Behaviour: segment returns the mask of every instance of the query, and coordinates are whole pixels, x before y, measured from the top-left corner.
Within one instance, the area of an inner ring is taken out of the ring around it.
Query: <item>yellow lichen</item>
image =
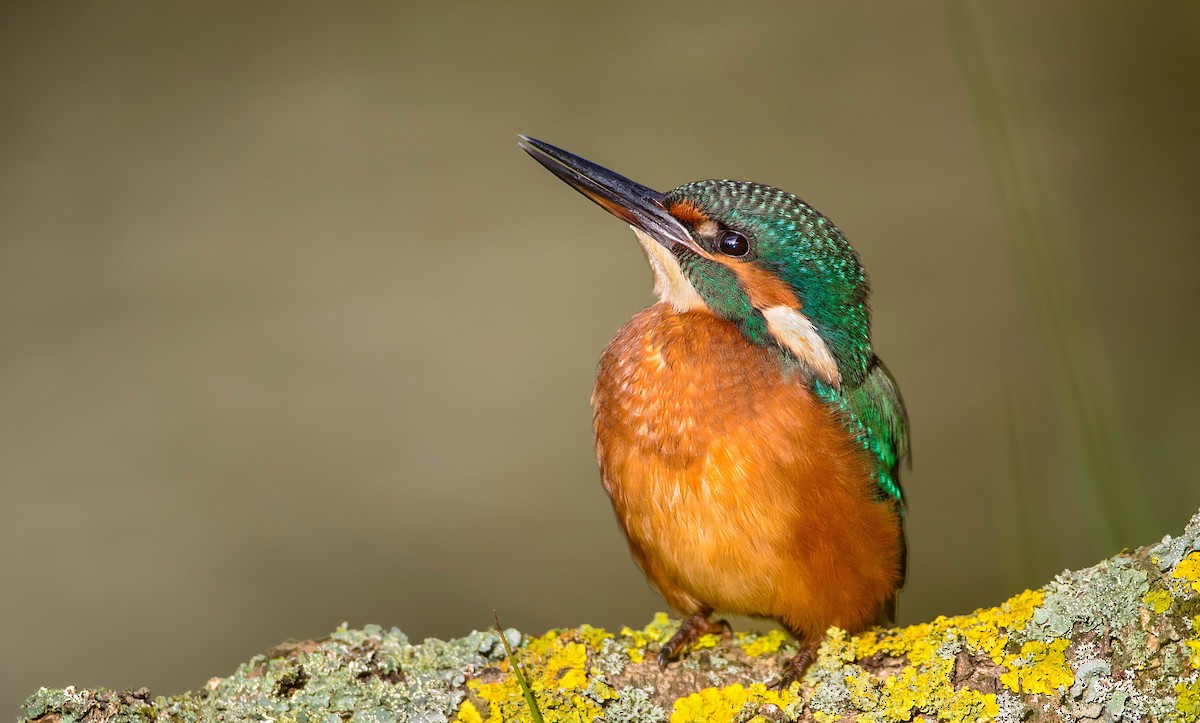
[[[587,678],[584,668],[587,661],[587,648],[581,643],[570,643],[565,645],[561,653],[550,658],[546,665],[546,674],[555,678],[559,687],[564,688],[584,688],[587,684]]]
[[[923,710],[932,714],[940,711],[954,694],[950,675],[953,669],[953,660],[945,659],[926,667],[905,666],[898,674],[884,679],[879,704],[879,711],[883,721],[909,721],[916,710]]]
[[[1194,592],[1200,593],[1200,551],[1191,553],[1181,560],[1175,567],[1172,573],[1173,578],[1184,580],[1189,583]]]
[[[1177,719],[1185,723],[1192,723],[1200,719],[1200,681],[1194,681],[1190,683],[1177,683],[1174,687],[1177,697],[1176,710],[1181,716]]]
[[[995,625],[1011,629],[1023,627],[1031,619],[1036,608],[1042,605],[1044,601],[1044,591],[1040,590],[1031,591],[1027,590],[1013,597],[996,608],[983,611]]]
[[[741,648],[746,655],[753,657],[776,653],[788,639],[787,634],[779,630],[773,630],[766,633],[757,634],[749,639],[741,641]]]
[[[1010,670],[1000,676],[1001,683],[1013,691],[1040,694],[1050,694],[1062,688],[1069,688],[1074,682],[1074,675],[1065,657],[1065,650],[1069,643],[1067,639],[1056,639],[1047,644],[1040,641],[1031,641],[1024,644],[1019,655],[1007,657],[1005,664]]]
[[[914,640],[908,653],[909,661],[914,665],[921,666],[929,664],[937,651],[938,645],[936,639],[925,638]]]
[[[1183,641],[1190,654],[1189,663],[1193,670],[1200,670],[1200,616],[1194,616],[1191,621],[1191,629],[1193,638]]]
[[[1044,601],[1044,593],[1039,590],[1021,593],[995,608],[979,610],[968,616],[947,617],[940,616],[931,622],[888,631],[871,631],[858,635],[854,640],[854,658],[859,659],[880,653],[898,657],[905,654],[915,666],[927,663],[937,648],[951,636],[957,636],[973,651],[985,654],[997,665],[1003,662],[1009,631],[1021,629],[1032,619],[1033,611]]]
[[[970,723],[994,718],[999,712],[996,696],[967,688],[956,688],[953,680],[955,657],[938,651],[942,645],[953,641],[956,634],[948,619],[942,618],[935,622],[880,634],[877,630],[862,634],[842,645],[841,631],[833,631],[829,643],[820,650],[822,666],[835,668],[840,665],[849,673],[844,676],[850,706],[865,712],[856,720],[867,723],[910,721],[918,714],[954,723]],[[892,655],[907,655],[910,662],[897,673],[880,680],[842,659],[848,649],[853,658],[885,651]]]
[[[527,705],[523,698],[522,692],[514,676],[508,675],[500,681],[485,684],[475,679],[467,680],[468,687],[486,706],[488,715],[485,720],[472,703],[468,713],[472,713],[487,723],[499,723],[506,720],[514,720],[521,716],[528,717]],[[459,711],[459,718],[474,722],[475,718],[464,718],[464,710],[471,701],[466,701]]]
[[[635,630],[628,627],[623,627],[620,632],[622,637],[630,639],[633,645],[626,645],[626,652],[630,658],[631,662],[640,663],[645,659],[647,645],[652,642],[660,643],[668,640],[676,627],[665,612],[657,612],[651,622],[641,630]]]
[[[617,690],[607,684],[601,679],[592,680],[591,687],[592,696],[599,697],[602,701],[617,700],[620,696]]]
[[[614,636],[605,629],[592,627],[591,625],[584,624],[577,630],[579,637],[585,641],[590,649],[597,651],[602,649],[605,640],[612,639]]]
[[[454,719],[454,723],[483,723],[483,720],[478,711],[470,700],[464,700],[457,713]]]
[[[1023,629],[1032,618],[1034,610],[1044,602],[1044,591],[1024,591],[995,608],[977,612],[973,619],[963,622],[962,636],[969,646],[988,655],[998,665],[1003,659],[1003,652],[1008,643],[1007,631]]]
[[[999,704],[995,694],[985,693],[966,688],[961,688],[955,692],[948,704],[943,709],[938,711],[938,719],[953,723],[972,723],[994,720],[999,714]]]
[[[1025,628],[1044,599],[1043,591],[1025,591],[995,608],[979,610],[968,616],[939,617],[930,622],[899,629],[866,631],[848,639],[842,631],[832,630],[819,652],[819,663],[823,668],[834,669],[877,654],[907,658],[907,664],[895,675],[879,680],[851,665],[845,678],[851,705],[867,713],[860,717],[862,721],[908,721],[918,714],[956,723],[993,719],[999,712],[997,696],[964,687],[956,688],[953,681],[955,659],[951,652],[959,645],[970,652],[984,654],[996,664],[1022,665],[1017,681],[1028,677],[1029,685],[1040,687],[1060,684],[1072,676],[1063,654],[1066,643],[1054,643],[1045,650],[1023,650],[1023,656],[1006,655],[1011,633]]]
[[[1159,614],[1165,613],[1170,607],[1172,599],[1170,593],[1164,590],[1152,590],[1145,595],[1142,600],[1154,613]]]
[[[905,666],[899,674],[884,679],[878,702],[874,707],[878,720],[899,722],[911,720],[917,712],[951,723],[971,723],[994,719],[999,711],[996,696],[967,688],[955,688],[953,681],[954,658],[937,659],[926,667]]]
[[[1193,669],[1200,669],[1200,638],[1184,641],[1185,646],[1187,647],[1190,653],[1190,657],[1189,662]]]
[[[878,706],[880,695],[878,680],[872,676],[865,674],[852,674],[844,676],[844,681],[847,687],[850,702],[853,707],[860,710],[875,710]]]
[[[670,723],[708,723],[714,721],[731,721],[749,705],[757,706],[772,705],[783,708],[795,700],[796,683],[789,690],[777,691],[769,689],[762,683],[754,683],[747,687],[740,684],[735,684],[721,688],[709,688],[676,700],[670,718]]]
[[[850,662],[856,659],[856,645],[857,639],[851,639],[845,631],[839,628],[832,627],[827,630],[826,636],[818,649],[818,664],[829,669],[836,669],[844,663]]]

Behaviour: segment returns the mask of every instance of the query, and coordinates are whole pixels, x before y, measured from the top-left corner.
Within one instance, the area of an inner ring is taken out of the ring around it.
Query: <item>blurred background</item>
[[[631,562],[594,468],[588,399],[599,352],[626,318],[651,301],[650,274],[628,229],[565,187],[515,147],[515,133],[539,136],[660,189],[706,177],[762,181],[796,192],[841,225],[873,276],[876,348],[898,378],[911,412],[915,465],[907,477],[911,562],[902,623],[994,604],[1057,573],[1178,531],[1200,504],[1194,447],[1200,433],[1197,317],[1200,312],[1200,11],[1185,2],[975,5],[806,2],[788,4],[504,3],[6,3],[0,11],[0,631],[0,709],[8,716],[37,685],[150,686],[156,694],[195,688],[282,639],[324,636],[340,623],[398,625],[413,638],[457,636],[501,620],[529,631],[581,624],[642,626],[663,605]]]

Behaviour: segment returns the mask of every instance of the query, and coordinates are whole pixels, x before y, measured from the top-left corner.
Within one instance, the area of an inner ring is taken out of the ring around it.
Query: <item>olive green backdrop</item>
[[[796,192],[840,224],[874,279],[875,340],[910,404],[915,460],[907,481],[912,561],[903,621],[966,611],[1179,527],[1200,506],[1198,328],[1200,312],[1200,11],[1181,2],[970,5],[969,17],[1015,119],[1020,154],[1041,179],[1035,199],[1054,230],[1059,277],[1076,311],[1072,350],[1090,382],[1075,389],[1055,372],[1062,333],[1044,334],[1044,315],[993,171],[998,164],[964,58],[962,18],[939,3],[529,3],[359,4],[82,2],[4,4],[0,20],[0,717],[38,685],[149,686],[159,694],[196,686],[282,639],[324,635],[340,623],[397,625],[414,637],[459,635],[492,620],[534,631],[554,626],[643,624],[661,604],[630,561],[594,469],[588,400],[596,358],[619,324],[652,299],[649,273],[628,229],[566,188],[516,148],[515,133],[536,135],[661,189],[708,176],[764,181]],[[1098,451],[1080,443],[1080,398],[1109,414],[1099,447],[1124,461],[1106,503],[1086,472]],[[1136,525],[1121,522],[1138,501],[1149,511]]]

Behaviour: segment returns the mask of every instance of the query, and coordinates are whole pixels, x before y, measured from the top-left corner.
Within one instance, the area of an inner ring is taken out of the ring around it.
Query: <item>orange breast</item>
[[[747,342],[734,326],[704,311],[679,313],[660,303],[637,314],[619,333],[603,354],[593,398],[597,453],[605,486],[638,564],[675,610],[688,615],[704,608],[776,618],[797,633],[815,640],[830,624],[854,630],[870,626],[900,585],[900,524],[893,506],[873,499],[870,462],[831,409],[820,402],[797,376],[785,373],[770,351]]]

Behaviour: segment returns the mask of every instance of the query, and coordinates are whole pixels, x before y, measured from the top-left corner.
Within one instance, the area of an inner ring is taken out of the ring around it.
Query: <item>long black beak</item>
[[[667,248],[680,244],[696,250],[696,245],[686,228],[666,211],[663,194],[573,154],[549,144],[520,134],[518,145],[542,165],[579,192],[614,215],[644,232]]]

